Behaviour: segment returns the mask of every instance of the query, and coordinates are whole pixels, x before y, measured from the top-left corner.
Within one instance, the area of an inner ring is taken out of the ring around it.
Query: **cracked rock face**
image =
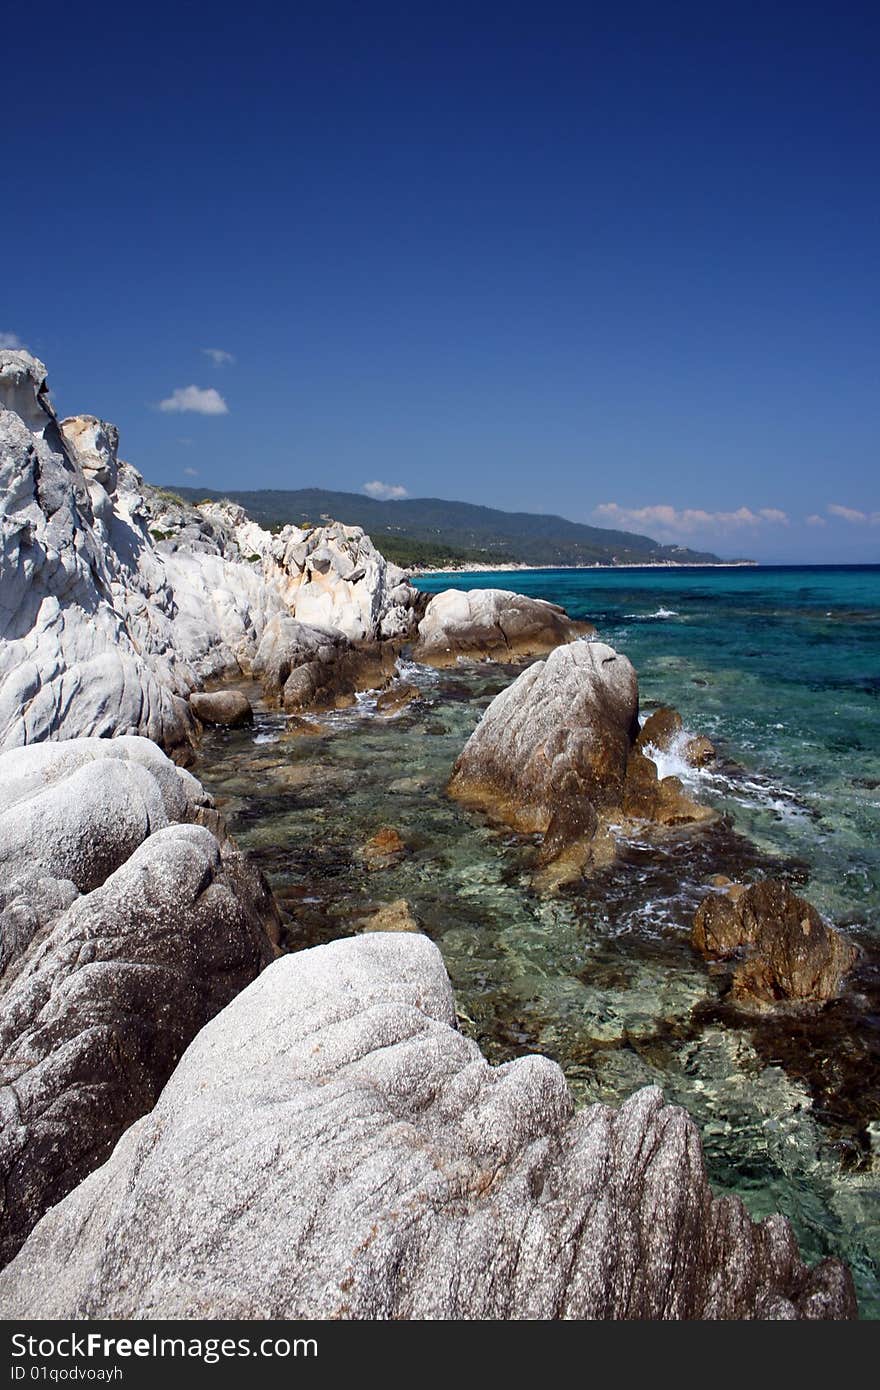
[[[562,608],[548,602],[496,589],[464,591],[452,589],[441,592],[431,599],[418,626],[418,639],[413,653],[415,660],[439,667],[453,665],[460,659],[520,662],[544,655],[559,645],[595,632],[590,624],[572,621]]]
[[[146,739],[120,737],[42,743],[0,754],[0,1183],[0,1260],[9,1260],[40,1216],[105,1159],[125,1127],[151,1107],[189,1040],[272,959],[278,935],[278,914],[263,881],[228,841],[221,844],[201,821],[216,824],[217,815],[199,783]]]
[[[126,1132],[109,1161],[46,1215],[0,1280],[0,1309],[5,1318],[844,1318],[856,1311],[849,1273],[835,1260],[805,1269],[786,1220],[776,1216],[754,1225],[737,1198],[711,1198],[696,1129],[683,1110],[665,1106],[657,1089],[639,1091],[618,1111],[597,1104],[576,1115],[559,1067],[543,1057],[524,1057],[493,1070],[456,1028],[453,996],[439,953],[425,937],[376,932],[279,959],[193,1041],[152,1112]]]

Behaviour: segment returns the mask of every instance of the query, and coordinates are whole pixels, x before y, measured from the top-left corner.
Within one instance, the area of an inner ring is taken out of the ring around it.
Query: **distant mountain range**
[[[554,515],[512,513],[466,503],[431,498],[378,501],[363,495],[312,488],[288,491],[274,490],[236,490],[223,492],[171,485],[171,490],[189,502],[227,498],[241,504],[253,519],[268,529],[288,524],[316,524],[327,518],[364,527],[386,557],[403,565],[443,567],[466,563],[521,563],[537,566],[587,566],[595,564],[720,564],[719,556],[674,545],[662,545],[648,536],[579,524]]]

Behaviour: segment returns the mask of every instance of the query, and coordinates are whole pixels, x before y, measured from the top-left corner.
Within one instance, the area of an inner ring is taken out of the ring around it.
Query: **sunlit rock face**
[[[504,662],[523,662],[545,655],[559,645],[596,632],[591,624],[571,620],[563,609],[546,601],[496,589],[480,589],[465,591],[449,589],[432,597],[420,622],[414,654],[417,660],[439,667],[455,665],[459,660],[492,660]]]
[[[3,605],[0,611],[0,749],[52,738],[143,733],[168,750],[185,749],[194,734],[188,696],[207,680],[248,673],[268,623],[292,615],[357,643],[408,635],[421,600],[396,567],[390,567],[358,528],[325,526],[307,534],[291,527],[275,537],[250,521],[241,509],[224,503],[195,508],[146,484],[134,468],[119,459],[117,427],[90,414],[58,421],[48,393],[45,366],[25,352],[0,351],[0,561],[3,573]]]
[[[127,1126],[150,1108],[185,1047],[198,1030],[273,958],[280,923],[266,884],[227,838],[215,808],[197,780],[171,762],[148,738],[46,741],[0,754],[0,1180],[4,1197],[0,1214],[0,1262],[9,1260],[40,1216],[104,1159]]]
[[[278,959],[193,1041],[153,1111],[124,1135],[110,1160],[46,1215],[0,1280],[0,1308],[6,1318],[264,1318],[381,1319],[638,1318],[842,1318],[856,1312],[850,1275],[837,1260],[805,1269],[788,1223],[778,1216],[755,1225],[737,1198],[713,1198],[706,1179],[697,1130],[683,1110],[665,1105],[656,1087],[640,1091],[618,1110],[596,1104],[576,1114],[560,1068],[546,1058],[531,1055],[493,1069],[456,1027],[455,1000],[437,947],[417,933],[379,931]]]
[[[161,593],[152,613],[144,612],[145,626],[156,632],[153,650],[146,650],[131,620],[133,607],[148,608],[143,592],[128,603],[128,574],[138,567],[138,550],[145,546],[145,536],[122,519],[115,523],[109,504],[97,517],[79,456],[60,429],[46,389],[44,366],[26,353],[0,352],[0,568],[3,575],[3,604],[0,610],[0,749],[46,739],[96,734],[143,733],[170,749],[187,743],[192,720],[180,695],[187,682],[186,672],[177,677],[172,647],[162,650],[168,634]],[[108,494],[98,482],[92,482],[102,499],[109,503]],[[118,550],[109,541],[114,532]]]
[[[540,877],[539,886],[553,887],[578,875],[588,864],[598,865],[613,857],[615,837],[623,821],[637,822],[658,833],[712,819],[712,813],[689,798],[677,777],[659,777],[657,765],[638,746],[638,680],[629,659],[599,641],[574,641],[554,649],[546,660],[534,663],[493,700],[453,766],[448,791],[456,799],[523,833],[542,835],[541,863],[557,867]]]

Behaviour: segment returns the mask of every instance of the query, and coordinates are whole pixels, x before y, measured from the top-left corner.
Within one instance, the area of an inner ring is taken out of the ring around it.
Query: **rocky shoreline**
[[[229,682],[258,681],[264,701],[292,720],[350,707],[365,689],[407,704],[400,655],[444,670],[465,658],[527,667],[493,699],[451,772],[450,793],[518,831],[539,836],[536,888],[543,893],[610,861],[621,817],[680,836],[707,819],[674,778],[660,778],[638,720],[638,684],[630,664],[555,606],[493,590],[426,598],[352,526],[264,532],[232,505],[191,506],[151,488],[119,457],[115,427],[88,415],[58,422],[48,397],[45,368],[25,353],[0,352],[3,621],[0,637],[0,855],[6,866],[2,896],[0,1159],[4,1188],[0,1308],[6,1317],[853,1317],[856,1305],[849,1271],[833,1258],[807,1270],[781,1216],[754,1223],[736,1199],[711,1197],[694,1124],[649,1087],[616,1112],[598,1104],[576,1113],[560,1068],[538,1055],[493,1068],[459,1030],[449,979],[437,950],[412,923],[288,954],[278,905],[257,868],[232,844],[222,812],[181,764],[191,761],[205,727],[233,728],[249,718],[250,701]],[[811,971],[821,999],[836,990],[855,957],[786,897],[784,941],[772,931],[776,902],[731,902],[724,949],[753,951],[752,989],[814,997],[796,982]],[[372,853],[392,860],[407,849],[388,835]],[[714,949],[728,917],[710,912]]]

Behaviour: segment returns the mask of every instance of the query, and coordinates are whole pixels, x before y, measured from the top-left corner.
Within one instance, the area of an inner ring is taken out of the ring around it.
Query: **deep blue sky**
[[[9,15],[4,26],[4,269],[0,286],[0,334],[15,335],[48,363],[53,394],[62,412],[92,411],[120,424],[124,454],[151,479],[227,487],[385,484],[432,495],[623,525],[651,534],[765,559],[880,560],[878,329],[880,322],[880,10],[877,5],[471,4],[159,4],[51,4]],[[220,393],[228,413],[210,415],[157,408],[187,386]],[[723,516],[743,509],[770,517],[738,523]],[[216,366],[202,348],[232,353],[236,361]]]

